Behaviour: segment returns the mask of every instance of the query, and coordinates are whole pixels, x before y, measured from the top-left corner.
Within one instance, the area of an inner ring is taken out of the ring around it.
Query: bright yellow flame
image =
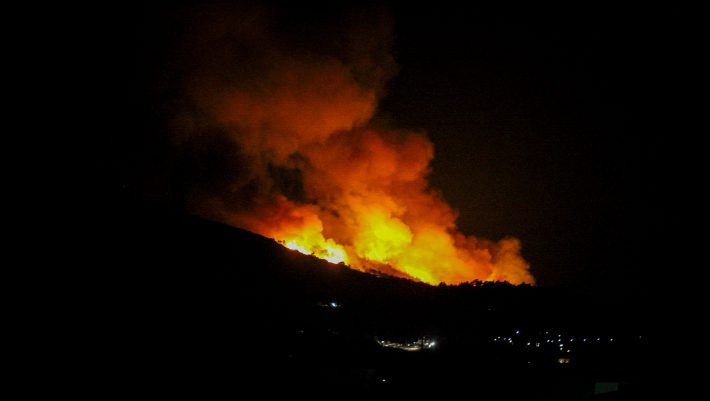
[[[347,260],[345,249],[341,246],[336,244],[331,240],[325,240],[321,243],[309,245],[299,244],[295,239],[281,243],[286,247],[292,250],[294,250],[307,255],[312,255],[334,264],[343,263]]]
[[[466,277],[458,273],[467,271],[466,262],[460,259],[450,236],[443,230],[434,226],[420,227],[417,233],[413,233],[411,228],[400,219],[382,208],[367,208],[362,211],[357,226],[357,232],[352,245],[349,249],[354,257],[350,257],[344,246],[337,243],[332,239],[323,237],[321,221],[317,218],[304,219],[305,224],[295,229],[274,235],[275,239],[287,248],[307,255],[311,255],[335,264],[342,263],[350,266],[354,258],[355,267],[361,268],[363,261],[370,261],[394,266],[411,277],[426,283],[435,285],[442,281],[442,276],[453,282],[465,281]],[[438,276],[433,274],[432,267],[435,267]]]
[[[294,241],[289,241],[284,244],[288,249],[295,250],[299,252],[307,255],[311,255],[313,253],[304,247],[300,245],[299,245]]]
[[[278,229],[264,233],[291,250],[323,259],[334,264],[343,263],[361,271],[379,270],[385,265],[409,278],[433,285],[443,282],[453,284],[470,281],[474,279],[485,281],[533,282],[524,261],[519,255],[519,243],[513,239],[504,239],[495,243],[482,243],[476,239],[453,233],[447,225],[426,221],[421,213],[415,214],[391,204],[386,198],[378,203],[358,204],[353,208],[348,231],[326,231],[317,208],[309,206],[294,208]],[[391,275],[391,271],[382,270]]]
[[[360,231],[355,242],[355,249],[358,255],[366,259],[383,263],[388,263],[401,254],[412,241],[412,234],[408,226],[397,218],[389,215],[384,211],[375,209],[365,214],[362,218],[360,226]]]
[[[325,250],[326,250],[326,255],[321,257],[330,262],[335,264],[339,263],[344,262],[345,258],[344,250],[328,246]]]

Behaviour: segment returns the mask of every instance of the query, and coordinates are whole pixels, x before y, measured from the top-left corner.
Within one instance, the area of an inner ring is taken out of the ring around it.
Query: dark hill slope
[[[473,380],[486,386],[476,392],[479,397],[499,395],[503,388],[508,396],[549,393],[562,379],[549,373],[554,355],[536,355],[545,367],[534,374],[526,370],[532,356],[491,345],[491,338],[521,329],[530,333],[553,329],[571,333],[577,331],[632,331],[638,329],[629,315],[610,306],[590,302],[559,290],[496,283],[435,287],[398,278],[371,275],[291,251],[266,238],[238,229],[187,215],[142,212],[125,215],[95,253],[97,267],[106,265],[110,279],[119,286],[114,302],[118,317],[111,324],[111,348],[118,350],[118,377],[166,389],[200,391],[213,385],[226,386],[237,395],[244,388],[276,390],[280,387],[318,392],[344,388],[367,392],[392,390],[398,394],[455,389],[461,383]],[[436,351],[411,353],[379,347],[375,338],[406,342],[425,336],[438,340]],[[588,387],[593,370],[586,369],[578,379]],[[625,375],[607,369],[595,362],[594,369]],[[578,386],[564,391],[581,394]],[[512,379],[521,385],[507,386]]]

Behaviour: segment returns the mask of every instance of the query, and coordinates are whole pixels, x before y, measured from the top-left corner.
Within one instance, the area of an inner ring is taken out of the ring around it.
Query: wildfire
[[[195,150],[185,159],[197,168],[189,202],[199,214],[272,238],[289,249],[364,271],[376,271],[433,284],[487,280],[534,283],[528,264],[521,256],[519,240],[509,238],[493,241],[461,233],[456,226],[456,213],[429,184],[430,163],[434,156],[434,147],[423,132],[411,132],[372,122],[386,82],[397,70],[389,48],[392,42],[389,18],[370,16],[340,24],[329,21],[325,38],[343,38],[336,41],[309,40],[271,28],[279,25],[268,20],[270,14],[242,8],[232,13],[219,9],[199,14],[192,28],[186,31],[185,48],[174,53],[187,56],[174,64],[180,68],[185,98],[173,103],[182,107],[174,120],[176,147]],[[346,30],[335,36],[330,29]],[[309,32],[318,28],[308,25]]]
[[[280,198],[279,206],[273,208],[278,212],[270,219],[260,219],[259,224],[247,223],[250,229],[272,238],[287,248],[308,255],[312,255],[334,264],[343,263],[353,268],[364,271],[378,271],[435,285],[442,282],[452,284],[475,280],[490,281],[508,281],[513,283],[534,282],[527,270],[527,265],[519,254],[519,242],[514,239],[507,239],[497,242],[468,237],[456,231],[452,221],[448,224],[435,221],[432,216],[442,215],[453,221],[455,215],[444,202],[428,192],[427,196],[410,205],[405,198],[397,198],[396,202],[404,204],[396,214],[382,203],[367,207],[343,208],[336,223],[345,218],[353,224],[346,227],[349,235],[340,238],[351,241],[337,241],[333,238],[325,236],[324,232],[337,233],[341,226],[324,226],[332,215],[313,205],[298,205],[284,197]],[[408,209],[415,209],[423,204],[430,208],[430,214],[404,213]]]

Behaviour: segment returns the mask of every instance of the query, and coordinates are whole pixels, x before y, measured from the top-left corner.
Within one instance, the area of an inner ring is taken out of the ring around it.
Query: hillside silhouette
[[[360,272],[290,250],[265,237],[190,215],[143,210],[122,216],[103,257],[121,287],[114,302],[118,312],[115,346],[122,369],[139,383],[179,393],[186,391],[200,394],[207,388],[227,389],[237,394],[247,388],[270,392],[285,387],[294,391],[323,392],[346,389],[363,393],[419,394],[426,391],[435,394],[456,393],[462,386],[476,389],[477,397],[522,396],[532,399],[573,399],[591,394],[597,381],[625,382],[623,395],[638,394],[645,359],[642,318],[616,305],[593,301],[561,289],[515,286],[505,283],[468,283],[456,286],[434,286],[394,277]],[[575,348],[570,366],[559,365],[560,349],[537,344],[553,334],[573,338],[596,337],[617,343]],[[380,344],[421,344],[424,338],[437,345],[411,353]]]

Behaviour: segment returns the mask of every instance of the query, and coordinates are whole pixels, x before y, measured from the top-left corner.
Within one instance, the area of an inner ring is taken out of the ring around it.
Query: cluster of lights
[[[576,343],[599,344],[605,344],[612,343],[616,340],[612,337],[597,337],[563,336],[563,334],[551,334],[550,331],[545,331],[544,335],[534,336],[523,338],[520,330],[515,330],[513,335],[507,336],[497,336],[493,338],[494,342],[511,345],[522,344],[527,348],[532,348],[551,347],[569,355],[572,351],[571,347]]]
[[[437,344],[435,340],[425,337],[421,337],[415,341],[402,343],[393,341],[383,340],[375,338],[376,342],[381,346],[386,348],[390,348],[399,349],[407,351],[420,351],[424,349],[430,349],[435,348]]]

